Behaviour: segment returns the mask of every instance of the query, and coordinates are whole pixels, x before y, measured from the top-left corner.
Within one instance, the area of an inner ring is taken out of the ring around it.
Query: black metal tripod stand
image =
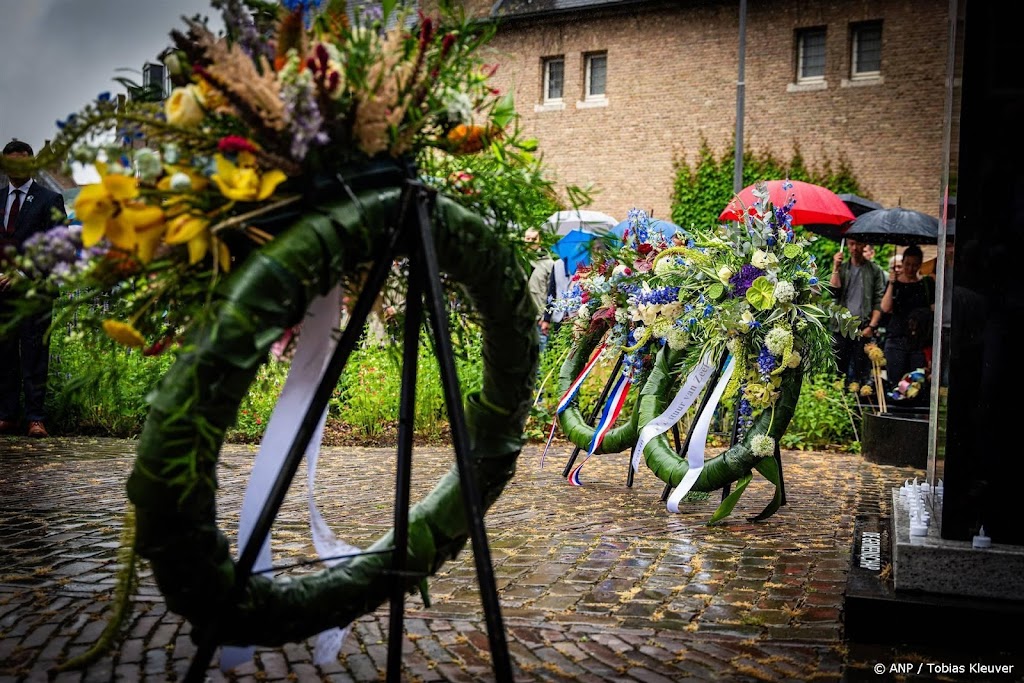
[[[457,463],[461,491],[470,534],[496,680],[501,683],[511,683],[513,676],[483,519],[484,511],[477,483],[473,476],[468,434],[453,353],[436,250],[433,241],[429,211],[431,191],[411,176],[406,182],[402,197],[402,213],[398,227],[391,231],[373,265],[368,278],[292,443],[279,473],[236,566],[236,591],[230,598],[238,597],[252,574],[253,567],[322,414],[348,360],[360,338],[372,306],[385,283],[395,258],[403,254],[410,260],[406,314],[403,335],[403,366],[399,413],[394,531],[391,571],[394,581],[390,602],[387,681],[400,681],[406,572],[415,396],[419,337],[425,302],[436,350]],[[205,641],[199,645],[186,676],[186,682],[200,683],[219,643]]]

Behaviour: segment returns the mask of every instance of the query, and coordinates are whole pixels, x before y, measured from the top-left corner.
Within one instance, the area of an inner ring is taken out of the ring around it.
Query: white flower
[[[751,264],[757,268],[765,271],[773,269],[778,266],[778,259],[775,254],[758,249],[753,254],[751,258]]]
[[[577,316],[582,320],[590,320],[591,312],[586,304],[581,304],[577,311]]]
[[[146,183],[153,183],[162,172],[162,165],[160,156],[155,150],[147,148],[143,148],[136,151],[134,157],[135,167],[141,180]]]
[[[752,323],[756,322],[753,315],[748,309],[743,312],[741,317],[741,321],[743,324],[741,332],[748,333],[752,328]]]
[[[760,434],[754,436],[751,440],[751,450],[754,455],[759,458],[769,457],[774,455],[775,441],[771,436],[764,434]]]
[[[773,355],[778,356],[784,353],[788,346],[792,345],[792,334],[789,330],[780,327],[776,327],[769,330],[765,337],[765,345]]]
[[[662,258],[655,263],[654,272],[657,275],[663,275],[673,269],[673,263],[671,258]]]
[[[467,94],[450,89],[446,91],[446,100],[445,104],[448,116],[450,120],[460,123],[467,123],[472,120],[473,104]]]
[[[185,192],[192,189],[192,178],[187,174],[181,171],[173,173],[169,180],[169,186],[172,191],[179,192]]]
[[[665,337],[668,345],[674,350],[681,350],[686,348],[689,343],[689,336],[684,328],[673,326],[667,333]]]
[[[799,352],[794,351],[789,354],[786,360],[786,367],[791,368],[795,368],[799,366],[802,361],[802,358]]]
[[[632,272],[630,268],[624,264],[619,263],[612,269],[612,276],[629,276]]]
[[[726,266],[723,266],[718,270],[717,275],[719,279],[723,284],[728,285],[730,279],[734,275],[734,271],[730,267]]]
[[[180,151],[177,144],[173,143],[169,143],[164,145],[162,152],[164,160],[169,164],[178,164],[180,157]]]
[[[796,291],[792,282],[786,281],[780,281],[775,284],[774,295],[777,300],[782,303],[787,303],[792,302],[796,295]]]
[[[683,313],[683,304],[679,301],[675,301],[662,305],[660,312],[660,315],[665,318],[673,321],[681,317]]]

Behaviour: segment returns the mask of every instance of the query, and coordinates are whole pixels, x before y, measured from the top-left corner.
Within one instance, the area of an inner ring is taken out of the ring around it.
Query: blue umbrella
[[[579,265],[587,266],[591,265],[590,249],[592,240],[599,236],[607,236],[611,228],[616,225],[616,220],[607,214],[590,210],[569,210],[557,212],[549,217],[542,228],[549,229],[562,236],[552,248],[555,254],[564,260],[569,275],[574,274]]]
[[[589,266],[591,262],[590,250],[592,241],[598,236],[594,233],[581,230],[572,230],[553,245],[552,251],[566,263],[567,271],[570,276],[581,266]]]
[[[555,254],[565,261],[570,277],[581,266],[591,266],[591,249],[593,240],[603,236],[587,230],[572,230],[560,239],[552,248]],[[684,230],[679,226],[668,221],[654,219],[648,223],[648,241],[655,239],[659,235],[669,242],[675,234],[685,234]],[[621,246],[625,230],[630,227],[630,220],[625,220],[614,226],[606,236],[614,246]]]

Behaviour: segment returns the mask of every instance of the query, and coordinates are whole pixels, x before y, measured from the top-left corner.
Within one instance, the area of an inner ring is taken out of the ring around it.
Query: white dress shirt
[[[9,182],[8,195],[4,211],[4,215],[3,226],[8,226],[7,220],[16,195],[14,190],[19,190],[21,194],[20,200],[22,205],[19,210],[23,209],[26,197],[28,196],[28,192],[33,182],[31,178],[20,186],[16,187]]]

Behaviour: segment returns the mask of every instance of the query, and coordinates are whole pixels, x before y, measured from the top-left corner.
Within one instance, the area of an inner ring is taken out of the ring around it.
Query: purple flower
[[[735,298],[743,297],[756,278],[764,275],[764,271],[750,264],[744,264],[739,273],[734,274],[729,280],[729,283],[732,287],[732,293]]]

